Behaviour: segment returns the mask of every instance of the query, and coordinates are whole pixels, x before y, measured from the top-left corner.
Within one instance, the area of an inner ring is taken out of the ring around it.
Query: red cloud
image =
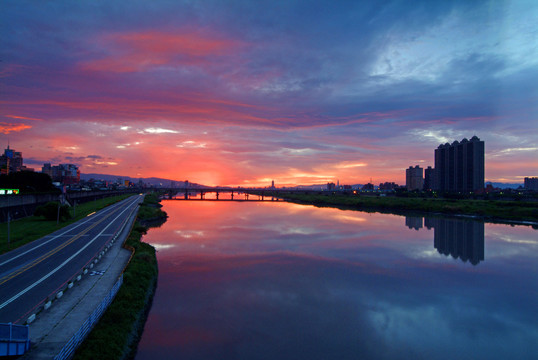
[[[204,64],[207,57],[222,56],[235,53],[240,43],[234,40],[222,39],[214,35],[191,31],[186,31],[182,33],[170,33],[153,31],[115,34],[110,35],[99,41],[109,50],[110,56],[101,59],[91,60],[82,64],[82,69],[93,71],[128,72],[133,72],[164,65],[185,65],[194,66]]]
[[[4,134],[8,134],[12,132],[17,132],[25,130],[31,128],[32,126],[24,124],[14,124],[10,123],[0,122],[0,133]]]
[[[6,117],[16,119],[30,120],[39,121],[43,121],[43,119],[27,117],[12,115],[3,115]]]

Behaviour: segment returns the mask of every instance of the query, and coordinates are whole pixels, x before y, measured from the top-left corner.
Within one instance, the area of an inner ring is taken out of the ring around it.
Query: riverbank
[[[139,210],[137,220],[124,246],[134,250],[133,256],[124,272],[124,283],[110,306],[75,354],[74,359],[126,359],[133,358],[150,309],[157,284],[158,266],[154,247],[141,241],[142,236],[147,232],[149,227],[158,226],[166,221],[167,214],[161,210],[157,194],[148,194]]]
[[[411,198],[364,196],[329,194],[296,194],[291,193],[281,196],[287,201],[304,204],[310,204],[320,207],[335,207],[372,212],[391,213],[403,215],[407,212],[418,212],[426,214],[436,214],[466,216],[478,218],[491,222],[508,223],[518,223],[537,226],[538,222],[538,202],[508,201],[480,200],[423,198]]]

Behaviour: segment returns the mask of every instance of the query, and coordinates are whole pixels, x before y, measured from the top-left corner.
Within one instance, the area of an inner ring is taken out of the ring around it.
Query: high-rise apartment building
[[[472,192],[484,188],[485,156],[485,151],[484,142],[474,135],[469,141],[465,137],[461,142],[455,141],[451,144],[441,144],[435,151],[434,190],[449,192]]]
[[[538,177],[525,177],[524,180],[524,188],[528,190],[531,190],[538,191]]]
[[[12,150],[9,146],[5,149],[4,154],[0,156],[0,170],[2,174],[7,174],[20,171],[24,169],[22,153]]]
[[[406,186],[408,191],[417,190],[422,190],[423,188],[423,168],[422,168],[417,165],[414,167],[410,166],[406,171]]]

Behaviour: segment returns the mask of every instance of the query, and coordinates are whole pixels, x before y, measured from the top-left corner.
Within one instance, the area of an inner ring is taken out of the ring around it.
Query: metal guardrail
[[[0,324],[0,356],[10,356],[21,355],[25,353],[30,347],[29,328],[27,325],[16,325],[10,323],[6,324]]]
[[[57,360],[69,359],[77,348],[82,342],[106,310],[118,292],[123,282],[123,273],[108,294],[73,336],[66,344],[54,359]]]

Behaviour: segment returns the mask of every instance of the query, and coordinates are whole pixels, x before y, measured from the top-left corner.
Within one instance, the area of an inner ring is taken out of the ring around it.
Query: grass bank
[[[155,250],[151,245],[141,242],[141,237],[147,232],[148,227],[141,225],[149,222],[156,223],[166,221],[167,215],[160,208],[159,200],[155,194],[146,195],[144,203],[139,210],[136,223],[124,245],[134,248],[134,254],[124,273],[124,282],[114,300],[97,324],[76,352],[73,359],[129,359],[134,357],[151,305],[155,289],[157,284],[158,268]]]
[[[70,208],[72,216],[74,211],[76,215],[67,221],[57,224],[56,220],[50,221],[46,220],[42,217],[32,216],[16,220],[10,222],[10,244],[7,243],[7,223],[0,223],[0,254],[1,254],[47,235],[64,227],[85,217],[91,213],[102,209],[108,206],[131,196],[131,194],[124,194],[126,195],[115,196],[96,200],[76,205],[76,208]]]
[[[292,202],[311,204],[318,206],[337,207],[367,211],[390,212],[395,213],[410,212],[437,213],[451,215],[459,215],[476,216],[488,221],[497,222],[538,222],[538,202],[510,201],[480,200],[452,199],[420,198],[382,197],[369,196],[309,194],[297,194],[289,193],[281,196],[285,199]]]

